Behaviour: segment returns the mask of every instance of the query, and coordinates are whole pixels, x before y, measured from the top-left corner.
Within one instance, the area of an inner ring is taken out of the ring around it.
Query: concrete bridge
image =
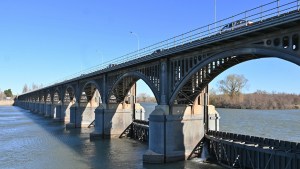
[[[287,4],[279,4],[277,0],[270,3],[223,20],[161,42],[132,53],[101,67],[55,83],[41,89],[20,95],[16,103],[19,106],[58,120],[65,121],[67,127],[87,127],[95,120],[95,131],[91,134],[91,138],[110,137],[114,135],[120,135],[135,119],[135,112],[138,106],[135,100],[135,83],[141,79],[147,84],[154,94],[158,104],[149,117],[149,150],[144,154],[143,161],[148,162],[165,162],[183,160],[192,153],[195,147],[205,136],[211,130],[217,130],[215,118],[217,114],[213,107],[209,105],[208,88],[208,83],[221,73],[231,67],[246,61],[263,58],[276,57],[300,65],[300,52],[299,48],[300,22],[299,1],[293,1]]]

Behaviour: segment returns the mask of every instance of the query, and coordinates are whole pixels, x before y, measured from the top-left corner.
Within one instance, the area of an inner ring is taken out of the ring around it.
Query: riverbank
[[[277,110],[296,109],[300,109],[300,95],[295,94],[277,93],[269,93],[265,92],[260,91],[250,94],[241,94],[236,96],[222,95],[217,95],[211,94],[210,97],[210,104],[214,105],[217,108],[224,108],[243,109],[247,109],[268,110]]]
[[[12,106],[14,104],[14,100],[0,100],[0,106]]]

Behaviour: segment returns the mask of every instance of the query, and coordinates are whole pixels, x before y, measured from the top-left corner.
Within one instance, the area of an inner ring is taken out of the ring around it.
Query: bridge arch
[[[96,90],[100,93],[99,94],[101,93],[101,89],[97,82],[95,80],[91,80],[89,81],[88,81],[85,83],[84,84],[79,90],[80,96],[82,96],[83,92],[96,92],[91,90],[93,89]],[[103,101],[98,100],[101,102]]]
[[[78,99],[79,106],[76,113],[76,126],[87,127],[91,125],[95,119],[95,111],[102,103],[102,99],[99,85],[98,84],[95,80],[91,80],[86,82],[80,87],[79,92],[79,101]]]
[[[217,76],[229,68],[246,61],[263,58],[277,58],[285,60],[300,66],[300,57],[295,53],[290,51],[265,47],[249,46],[250,47],[245,47],[230,49],[223,52],[216,53],[194,67],[189,72],[180,82],[172,93],[169,102],[170,105],[179,104],[192,104],[188,101],[195,101],[196,98],[205,87]],[[181,96],[179,95],[184,95],[184,97],[190,96],[186,99],[187,101],[177,102]],[[188,92],[183,89],[192,87],[190,86],[194,87],[193,92]],[[190,81],[197,79],[199,83],[192,82]]]
[[[70,122],[70,110],[71,106],[75,103],[76,99],[75,96],[75,92],[76,92],[73,86],[72,85],[68,85],[61,91],[63,92],[62,95],[62,100],[63,102],[61,112],[61,120],[67,123]]]
[[[64,91],[63,89],[63,96],[62,100],[64,100],[64,102],[72,102],[75,97],[76,100],[75,95],[75,93],[76,91],[74,87],[70,85],[67,85],[65,89]]]
[[[62,120],[61,111],[62,104],[61,106],[62,101],[61,96],[62,98],[61,91],[58,87],[54,89],[52,95],[52,99],[51,116],[53,116],[54,119],[58,120]]]
[[[61,101],[62,97],[61,99],[61,90],[59,88],[55,88],[52,94],[53,101],[56,105],[57,103],[57,102]]]
[[[144,81],[149,88],[150,88],[154,95],[154,96],[158,103],[159,101],[159,92],[153,83],[143,74],[139,72],[129,72],[122,75],[116,80],[112,86],[107,98],[107,100],[108,104],[110,99],[113,94],[116,98],[118,103],[122,102],[133,85],[140,79]],[[121,92],[117,89],[119,88],[117,87],[122,88]],[[125,87],[125,91],[124,89]]]

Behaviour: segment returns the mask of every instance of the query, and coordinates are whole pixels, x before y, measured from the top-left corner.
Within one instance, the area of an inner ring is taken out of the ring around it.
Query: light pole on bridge
[[[214,25],[216,29],[217,16],[215,15],[217,15],[216,2],[217,4],[216,0],[214,0]]]
[[[132,35],[136,36],[137,40],[137,44],[138,54],[138,58],[139,56],[139,52],[140,54],[139,49],[139,38],[138,34],[137,34],[134,32],[130,31],[130,34],[134,34]]]

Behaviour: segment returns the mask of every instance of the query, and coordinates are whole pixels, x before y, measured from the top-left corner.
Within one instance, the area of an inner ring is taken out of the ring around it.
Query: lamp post
[[[216,29],[216,25],[217,17],[216,16],[217,12],[216,9],[217,11],[216,6],[216,2],[217,4],[216,0],[214,0],[214,25]]]
[[[137,34],[134,32],[130,31],[130,34],[134,34],[132,35],[136,36],[137,40],[137,44],[138,54],[138,58],[139,56],[139,52],[140,54],[139,49],[139,38],[138,34]]]

